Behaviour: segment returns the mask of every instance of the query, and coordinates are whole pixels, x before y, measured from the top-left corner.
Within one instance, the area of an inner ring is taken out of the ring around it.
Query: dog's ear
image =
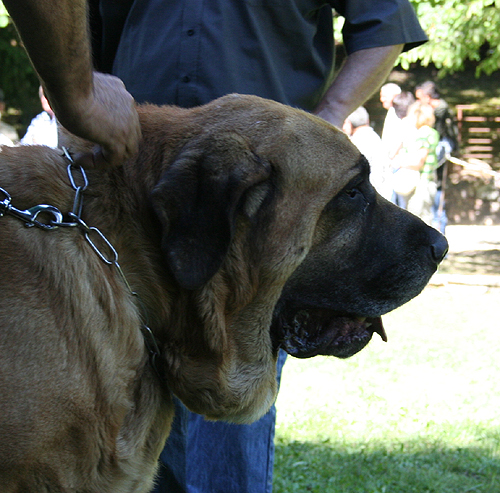
[[[238,213],[256,212],[256,203],[263,200],[262,184],[270,177],[270,166],[253,153],[245,140],[239,135],[231,132],[222,135],[212,136],[201,136],[189,142],[162,175],[152,194],[152,204],[163,226],[162,249],[169,267],[180,285],[187,289],[196,289],[206,283],[219,269],[229,248],[234,232],[235,221]]]

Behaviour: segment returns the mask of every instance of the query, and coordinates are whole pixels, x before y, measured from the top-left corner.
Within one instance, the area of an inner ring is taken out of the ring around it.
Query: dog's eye
[[[355,198],[360,194],[361,194],[360,190],[356,188],[351,188],[353,189],[349,189],[345,190],[345,193],[351,198]]]
[[[367,207],[368,207],[370,203],[365,194],[365,190],[355,186],[354,187],[345,189],[344,192],[348,199],[350,204],[355,204],[359,205],[363,204],[363,210],[365,211]]]

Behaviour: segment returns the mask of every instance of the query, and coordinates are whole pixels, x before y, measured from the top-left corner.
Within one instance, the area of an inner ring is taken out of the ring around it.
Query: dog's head
[[[342,358],[350,357],[366,346],[375,332],[387,341],[381,316],[405,303],[420,293],[447,252],[447,241],[439,232],[423,223],[420,219],[388,202],[375,192],[368,179],[367,163],[361,158],[361,171],[327,204],[316,226],[315,241],[306,258],[287,282],[275,310],[271,332],[275,346],[281,347],[295,357],[309,357],[319,354],[336,356]]]
[[[346,358],[363,348],[376,331],[385,339],[380,317],[414,297],[423,289],[448,249],[444,237],[414,216],[383,199],[369,183],[369,164],[342,132],[316,117],[260,98],[232,95],[184,114],[167,142],[177,142],[168,151],[152,194],[152,202],[162,226],[162,248],[168,267],[179,289],[192,294],[192,320],[190,332],[178,330],[174,346],[182,349],[184,360],[189,359],[196,369],[190,376],[177,375],[170,381],[193,380],[203,366],[200,362],[205,357],[218,373],[216,394],[224,386],[239,390],[239,416],[260,414],[274,398],[274,359],[279,347],[295,356],[306,357],[323,354]],[[188,385],[181,384],[175,390],[195,410],[204,412],[200,390],[182,393]],[[227,408],[223,407],[208,414],[213,417],[228,416]],[[177,355],[167,367],[184,368]],[[195,326],[204,326],[199,333]]]

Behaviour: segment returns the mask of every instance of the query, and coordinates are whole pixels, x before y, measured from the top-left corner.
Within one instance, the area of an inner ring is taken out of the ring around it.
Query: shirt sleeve
[[[426,42],[428,38],[421,27],[414,10],[408,0],[333,0],[332,6],[345,20],[342,33],[345,47],[348,54],[364,49],[401,44],[405,44],[403,50],[407,51]]]

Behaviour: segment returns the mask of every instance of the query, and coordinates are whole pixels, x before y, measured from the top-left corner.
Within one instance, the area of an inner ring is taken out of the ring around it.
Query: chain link
[[[8,214],[18,218],[25,222],[25,226],[30,227],[35,226],[47,230],[55,229],[62,223],[63,215],[56,207],[44,204],[38,205],[26,210],[20,210],[11,205],[11,197],[9,193],[1,187],[0,192],[4,197],[2,201],[0,201],[0,217],[6,214]],[[39,220],[39,216],[45,218],[45,221]]]
[[[75,196],[73,204],[73,211],[67,214],[72,221],[63,221],[63,214],[54,206],[42,204],[26,210],[19,210],[12,206],[10,193],[0,187],[0,217],[9,214],[18,218],[25,222],[25,226],[30,227],[35,226],[45,230],[52,230],[61,227],[76,227],[83,232],[85,239],[97,255],[105,264],[114,266],[130,293],[139,302],[141,317],[146,313],[142,302],[137,293],[132,290],[118,261],[118,253],[103,233],[97,227],[90,227],[81,219],[84,193],[88,185],[88,181],[85,171],[81,166],[77,166],[67,149],[62,147],[65,158],[71,163],[67,167],[67,172],[71,186],[75,191]],[[145,319],[141,329],[150,357],[151,363],[155,371],[159,375],[158,365],[160,350],[156,339]],[[42,222],[37,218],[42,214],[47,221]],[[99,241],[101,246],[96,245]],[[82,184],[78,186],[77,182]]]

